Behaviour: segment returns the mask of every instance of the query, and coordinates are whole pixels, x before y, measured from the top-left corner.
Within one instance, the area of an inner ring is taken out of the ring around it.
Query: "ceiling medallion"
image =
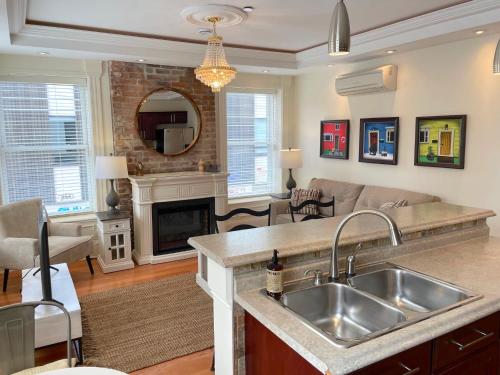
[[[236,69],[229,65],[226,59],[221,37],[216,34],[216,24],[220,22],[221,18],[217,16],[211,16],[206,19],[213,25],[213,34],[208,39],[208,44],[205,57],[201,65],[195,69],[196,78],[206,85],[210,87],[214,93],[220,92],[221,88],[234,79],[236,75]]]
[[[235,26],[245,21],[248,17],[248,13],[242,9],[234,6],[225,5],[208,4],[210,5],[192,6],[186,8],[181,11],[181,16],[188,22],[197,26],[205,27],[212,22],[208,20],[215,15],[219,18],[218,27]]]

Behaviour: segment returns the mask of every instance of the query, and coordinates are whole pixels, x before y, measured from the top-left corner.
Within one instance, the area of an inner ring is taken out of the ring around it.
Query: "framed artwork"
[[[418,166],[423,166],[447,168],[464,169],[466,136],[466,115],[453,115],[449,116],[442,116],[420,117],[416,117],[415,147],[414,164]]]
[[[389,118],[369,118],[360,120],[359,155],[359,161],[369,163],[385,164],[396,165],[398,156],[399,121],[399,117],[391,117]]]
[[[326,120],[321,122],[320,154],[320,157],[346,160],[349,158],[350,124],[349,120]]]

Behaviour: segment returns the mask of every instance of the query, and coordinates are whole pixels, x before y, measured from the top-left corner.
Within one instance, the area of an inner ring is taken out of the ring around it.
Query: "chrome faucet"
[[[380,217],[385,220],[389,228],[391,244],[394,246],[398,246],[403,243],[400,232],[397,225],[391,217],[385,213],[377,210],[367,209],[354,212],[346,216],[340,223],[337,228],[333,239],[332,252],[330,266],[330,280],[334,281],[338,281],[340,277],[338,261],[338,249],[340,236],[345,225],[354,217],[362,215],[374,215]]]

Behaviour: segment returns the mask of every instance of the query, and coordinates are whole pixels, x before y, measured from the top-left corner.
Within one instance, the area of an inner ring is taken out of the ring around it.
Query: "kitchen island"
[[[296,223],[216,235],[191,238],[189,243],[199,251],[198,284],[212,296],[214,303],[214,318],[216,369],[217,374],[245,373],[245,314],[249,315],[278,338],[320,373],[342,374],[352,372],[395,354],[416,346],[500,310],[500,239],[490,238],[486,219],[494,215],[493,211],[438,203],[430,203],[386,211],[393,217],[403,234],[404,245],[394,248],[389,245],[384,222],[373,217],[359,217],[347,226],[340,243],[340,265],[344,264],[344,258],[351,253],[358,243],[362,243],[362,249],[358,256],[358,264],[365,264],[386,260],[467,288],[483,295],[479,300],[349,348],[339,348],[308,327],[293,314],[260,292],[265,284],[265,265],[275,247],[279,250],[285,266],[285,282],[302,279],[304,270],[310,268],[326,271],[329,264],[332,236],[342,217],[337,217],[300,223]]]

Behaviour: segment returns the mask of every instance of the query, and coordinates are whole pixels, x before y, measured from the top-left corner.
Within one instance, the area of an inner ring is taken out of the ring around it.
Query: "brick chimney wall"
[[[115,155],[127,157],[129,174],[135,174],[138,160],[144,164],[144,174],[187,171],[197,170],[197,163],[201,158],[208,164],[216,164],[216,144],[215,97],[210,88],[198,81],[195,77],[193,68],[165,66],[137,63],[110,61],[109,65],[114,144]],[[140,103],[150,92],[160,88],[173,88],[185,93],[192,98],[197,105],[201,114],[202,128],[199,140],[195,146],[183,155],[172,157],[165,156],[145,146],[138,134],[135,116]],[[125,180],[119,180],[117,190],[120,196],[120,205],[122,209],[132,210],[131,193],[131,184]]]

